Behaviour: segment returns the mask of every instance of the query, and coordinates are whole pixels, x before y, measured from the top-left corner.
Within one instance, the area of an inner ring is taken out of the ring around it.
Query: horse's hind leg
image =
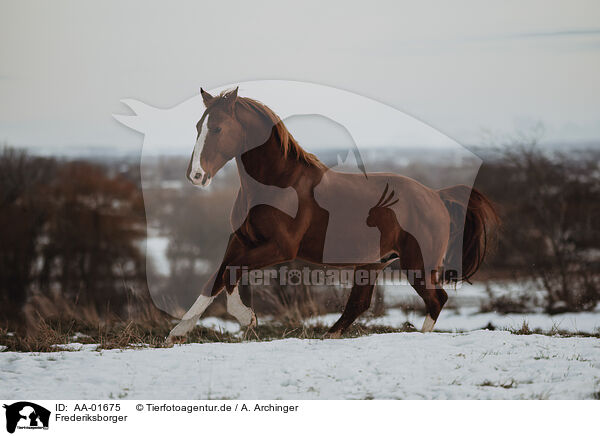
[[[379,271],[383,268],[383,264],[376,264],[372,265],[367,265],[363,267],[358,267],[354,269],[355,282],[353,286],[347,303],[343,313],[340,318],[330,329],[328,333],[329,338],[339,338],[344,331],[363,313],[369,308],[375,284],[375,280]],[[368,277],[365,283],[356,283],[357,277],[357,270],[362,269],[368,271]],[[375,274],[370,273],[375,270]]]
[[[434,270],[424,268],[421,252],[417,241],[413,237],[409,235],[400,256],[401,266],[407,273],[407,277],[410,284],[424,301],[427,313],[421,331],[430,333],[433,329],[441,311],[449,296],[439,284],[437,274]]]
[[[444,289],[436,285],[436,289],[428,289],[424,286],[416,285],[412,285],[415,289],[424,300],[426,305],[427,313],[421,329],[424,333],[433,331],[433,329],[441,311],[448,298],[448,296]]]
[[[426,308],[426,316],[421,329],[421,332],[431,332],[433,329],[441,311],[448,298],[448,296],[444,289],[440,286],[432,278],[430,287],[427,284],[428,280],[425,279],[426,270],[420,269],[407,268],[408,281],[415,290],[424,301]]]

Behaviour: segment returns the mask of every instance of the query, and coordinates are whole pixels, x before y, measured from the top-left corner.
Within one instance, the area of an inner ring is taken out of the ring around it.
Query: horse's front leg
[[[190,308],[183,316],[181,320],[170,332],[166,340],[167,344],[171,345],[175,342],[177,337],[184,337],[189,331],[193,329],[200,317],[210,304],[211,304],[215,297],[209,294],[211,292],[206,290],[209,289],[218,281],[220,276],[219,272],[215,272],[207,283],[201,293],[201,294]]]
[[[242,326],[247,327],[253,327],[257,325],[257,320],[254,311],[243,303],[240,296],[238,283],[241,277],[241,272],[244,267],[249,270],[258,269],[292,260],[295,256],[296,251],[291,248],[282,250],[282,245],[275,242],[268,242],[256,247],[248,247],[242,243],[236,235],[231,243],[230,241],[231,252],[228,248],[228,254],[231,253],[231,256],[226,256],[220,269],[220,284],[214,286],[211,294],[212,298],[219,294],[225,286],[227,293],[227,309],[228,313],[235,317]]]
[[[294,260],[297,252],[292,246],[285,247],[275,241],[268,241],[256,247],[242,249],[234,259],[229,263],[225,269],[223,279],[228,290],[237,290],[237,284],[241,277],[241,273],[243,268],[250,270],[259,269],[293,260]]]
[[[192,306],[186,313],[178,324],[170,331],[167,341],[170,344],[174,343],[176,337],[184,337],[189,331],[193,329],[201,315],[212,302],[216,296],[206,296],[204,290]],[[249,307],[245,305],[241,299],[237,284],[232,291],[227,293],[227,312],[236,318],[241,326],[251,328],[257,326],[257,319],[253,310]],[[219,273],[218,271],[208,283],[213,282]],[[223,286],[212,286],[222,291]],[[207,285],[206,289],[211,289]]]
[[[243,304],[239,296],[238,282],[241,277],[242,268],[246,266],[247,270],[258,269],[288,261],[293,260],[297,253],[300,237],[305,226],[298,225],[284,230],[277,228],[280,232],[274,231],[270,239],[258,246],[249,247],[235,234],[231,235],[227,250],[220,268],[205,286],[201,294],[192,307],[184,316],[181,321],[170,333],[167,339],[168,343],[172,344],[177,336],[183,336],[192,329],[203,312],[225,286],[228,294],[228,312],[234,316],[243,325],[256,325],[256,319],[254,311]]]
[[[239,252],[244,250],[244,246],[240,239],[233,233],[230,238],[224,258],[218,271],[214,273],[211,277],[205,284],[199,296],[191,307],[184,315],[179,323],[170,332],[167,339],[168,344],[174,343],[176,337],[184,337],[189,331],[193,329],[202,314],[227,284],[224,280],[224,274],[230,261],[237,256]],[[237,286],[233,287],[228,287],[227,300],[227,309],[229,313],[235,317],[242,326],[249,326],[251,327],[256,325],[256,317],[252,309],[244,305],[240,298]]]
[[[267,218],[257,216],[253,221],[260,224],[253,226],[266,240],[259,245],[245,245],[237,235],[233,235],[233,243],[229,243],[231,248],[223,262],[223,281],[228,293],[227,307],[229,313],[235,317],[243,325],[256,326],[256,318],[253,311],[242,303],[239,293],[238,285],[243,269],[254,270],[278,264],[295,259],[302,237],[310,223],[309,215],[299,210],[296,220],[290,220],[284,215],[275,224]],[[215,288],[212,295],[217,295],[220,290]]]
[[[245,305],[241,299],[237,284],[231,292],[227,291],[227,311],[230,315],[234,316],[241,326],[253,328],[257,325],[257,319],[253,309]]]

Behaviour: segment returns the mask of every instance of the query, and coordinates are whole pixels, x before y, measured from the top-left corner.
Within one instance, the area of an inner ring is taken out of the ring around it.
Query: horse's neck
[[[247,185],[256,183],[283,188],[292,187],[298,189],[298,183],[315,186],[322,176],[322,169],[305,165],[296,158],[295,153],[291,152],[284,156],[283,148],[273,122],[256,116],[255,112],[240,107],[236,113],[247,134],[244,150],[236,159],[243,190]]]
[[[244,153],[236,158],[242,189],[247,189],[249,185],[257,183],[270,186],[275,186],[283,188],[290,187],[294,187],[298,179],[304,175],[311,176],[311,169],[304,165],[292,156],[284,156],[282,149],[275,134],[272,134],[267,142]]]
[[[240,156],[236,159],[241,185],[241,189],[237,197],[231,216],[232,228],[235,230],[239,228],[247,217],[249,212],[254,206],[261,205],[268,205],[292,217],[296,216],[298,209],[298,202],[299,192],[293,185],[283,186],[284,183],[275,183],[268,179],[260,179],[264,174],[251,176],[248,172]]]

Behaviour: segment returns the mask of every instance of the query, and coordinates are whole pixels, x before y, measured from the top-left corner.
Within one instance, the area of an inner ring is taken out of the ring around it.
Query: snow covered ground
[[[480,313],[477,308],[463,308],[458,310],[444,309],[436,323],[435,330],[449,332],[465,332],[483,329],[490,324],[499,330],[513,329],[518,331],[525,322],[531,331],[539,329],[544,332],[559,331],[574,333],[595,334],[600,331],[600,312],[563,313],[552,316],[542,313],[507,314],[491,313]],[[419,329],[423,321],[423,315],[415,312],[406,313],[400,309],[388,309],[383,316],[375,318],[359,318],[359,322],[369,325],[379,325],[400,328],[405,322],[409,322]],[[238,322],[212,317],[208,317],[200,320],[199,324],[205,327],[231,333],[237,333],[241,331]],[[307,324],[320,324],[332,326],[341,314],[328,314],[306,320]],[[269,318],[259,317],[259,323],[265,323],[270,322]]]
[[[600,329],[600,310],[584,313],[568,313],[552,316],[541,313],[515,314],[479,313],[480,303],[489,297],[483,285],[476,285],[450,291],[449,307],[443,310],[436,326],[437,334],[398,333],[337,340],[308,340],[290,339],[267,342],[220,343],[179,345],[171,349],[136,349],[95,351],[96,345],[70,344],[68,348],[80,351],[59,351],[52,353],[7,353],[0,344],[0,399],[103,399],[116,398],[139,399],[502,399],[548,398],[553,399],[600,398],[600,338],[566,338],[537,335],[521,336],[498,330],[522,328],[524,321],[530,329],[557,330],[579,333],[598,333]],[[383,317],[359,319],[362,323],[400,327],[407,321],[420,328],[423,315],[390,308]],[[200,325],[236,334],[243,335],[237,322],[209,317],[200,320]],[[385,289],[386,304],[395,304],[417,296],[410,288],[397,286]],[[338,319],[339,313],[310,318],[306,323],[331,325]],[[514,289],[504,286],[504,292],[520,292],[522,286]],[[480,330],[491,323],[497,331]],[[258,323],[269,323],[269,318],[261,317]]]
[[[289,339],[269,342],[221,343],[179,345],[169,349],[137,349],[93,351],[91,346],[83,346],[81,352],[33,353],[0,352],[0,397],[42,399],[101,399],[116,398],[139,399],[487,399],[591,399],[600,392],[600,341],[595,338],[563,338],[534,335],[523,336],[497,331],[475,331],[467,333],[396,333],[337,340],[311,340]]]
[[[600,305],[594,312],[565,313],[550,315],[542,312],[539,308],[531,313],[507,314],[492,312],[480,313],[480,307],[488,302],[490,297],[485,287],[489,287],[495,297],[502,296],[517,297],[526,293],[542,302],[544,293],[534,282],[497,282],[485,283],[477,282],[473,284],[464,284],[458,289],[448,288],[449,300],[442,312],[436,326],[436,330],[449,331],[470,331],[484,328],[491,323],[496,329],[520,329],[525,322],[531,330],[540,329],[544,331],[558,330],[574,333],[586,333],[591,334],[600,332]],[[420,329],[422,322],[422,315],[414,313],[405,313],[398,309],[391,309],[386,312],[385,316],[369,321],[369,323],[397,327],[408,321]],[[408,284],[407,285],[385,286],[385,301],[387,305],[410,301],[416,302],[419,306],[424,304]],[[319,320],[327,324],[332,323],[337,319],[335,315],[328,315]]]
[[[438,320],[435,329],[439,331],[463,332],[483,329],[490,324],[500,330],[512,329],[519,330],[525,322],[531,330],[539,329],[545,332],[558,331],[592,334],[600,333],[600,305],[594,312],[564,313],[551,315],[541,312],[503,314],[494,312],[480,313],[481,304],[490,300],[484,283],[464,284],[458,289],[448,289],[449,299]],[[423,323],[423,315],[415,312],[406,313],[400,309],[387,309],[384,316],[368,319],[363,317],[358,320],[371,325],[381,325],[400,328],[405,322],[409,322],[419,329]],[[390,305],[409,302],[423,307],[423,302],[410,286],[406,285],[385,286],[385,303]],[[524,292],[543,293],[536,289],[534,283],[491,283],[494,296],[505,295],[514,296]],[[208,317],[200,320],[202,326],[233,333],[239,332],[240,328],[236,322],[213,317]],[[310,324],[333,325],[341,314],[329,314],[306,320]],[[259,323],[267,323],[271,321],[268,317],[259,317]]]
[[[581,333],[594,334],[600,330],[600,312],[565,313],[552,316],[542,313],[509,314],[487,313],[481,313],[475,308],[466,308],[455,311],[447,309],[443,310],[435,326],[435,330],[442,331],[462,332],[482,329],[491,324],[497,329],[503,330],[510,329],[519,330],[525,322],[531,330],[539,329],[547,333],[553,329],[573,333]],[[423,322],[423,315],[413,312],[406,313],[399,309],[389,309],[384,316],[368,319],[366,325],[381,325],[393,327],[401,327],[407,320],[419,329]],[[309,321],[332,325],[339,318],[339,314],[328,314],[323,316],[313,318]],[[213,318],[202,322],[208,325],[218,326],[217,318]],[[223,324],[220,328],[234,328],[227,324]]]

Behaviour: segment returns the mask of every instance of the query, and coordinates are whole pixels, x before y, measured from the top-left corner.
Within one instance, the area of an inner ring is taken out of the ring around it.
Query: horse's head
[[[378,202],[370,209],[366,224],[370,227],[382,227],[385,220],[395,221],[395,215],[391,207],[399,201],[397,198],[394,200],[395,191],[392,190],[386,198],[389,187],[388,183],[386,186]]]
[[[238,88],[234,90],[214,97],[201,88],[201,93],[206,109],[196,126],[197,132],[197,140],[188,166],[187,177],[196,186],[207,186],[218,171],[229,161],[241,153],[245,137],[244,127],[236,117],[235,110]]]

